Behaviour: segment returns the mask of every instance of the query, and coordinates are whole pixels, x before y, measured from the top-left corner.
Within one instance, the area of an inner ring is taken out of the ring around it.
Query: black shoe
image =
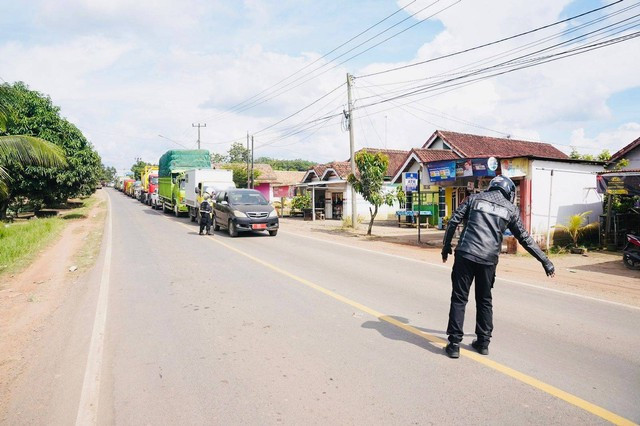
[[[200,230],[199,235],[203,235],[203,231],[201,231]]]
[[[460,348],[460,347],[458,343],[451,343],[451,342],[445,347],[445,351],[450,358],[459,358],[460,352],[459,354]]]
[[[477,340],[473,340],[471,344],[471,345],[476,351],[482,355],[488,355],[489,351],[488,352],[488,347],[483,345]]]

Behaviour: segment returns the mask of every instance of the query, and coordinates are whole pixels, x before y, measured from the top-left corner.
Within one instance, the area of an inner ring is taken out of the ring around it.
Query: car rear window
[[[258,192],[231,192],[229,195],[229,199],[230,203],[238,205],[267,205],[268,203],[262,194]]]

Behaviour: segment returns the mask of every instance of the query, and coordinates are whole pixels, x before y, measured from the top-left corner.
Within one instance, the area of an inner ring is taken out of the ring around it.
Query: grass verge
[[[26,265],[36,257],[39,250],[43,248],[58,236],[65,225],[64,221],[60,218],[37,219],[9,224],[0,224],[0,275],[11,272],[14,272]]]
[[[87,219],[90,211],[99,201],[96,196],[91,196],[73,204],[77,207],[68,210],[56,217],[13,222],[9,224],[0,223],[0,276],[21,271],[27,266],[38,256],[39,252],[57,238],[62,231],[71,221]],[[87,238],[85,246],[89,247],[90,243],[93,248],[82,261],[82,266],[89,267],[95,257],[99,246],[102,228],[98,234],[91,233]],[[92,220],[99,219],[95,216]]]

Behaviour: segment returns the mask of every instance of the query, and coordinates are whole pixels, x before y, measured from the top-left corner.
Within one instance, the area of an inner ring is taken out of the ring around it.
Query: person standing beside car
[[[491,180],[488,188],[485,192],[468,196],[451,217],[444,236],[442,254],[443,263],[447,261],[448,255],[452,253],[451,242],[457,226],[464,221],[464,227],[455,250],[455,259],[452,271],[452,293],[447,331],[449,343],[444,349],[450,358],[459,358],[459,345],[463,337],[464,316],[471,283],[475,280],[476,320],[476,331],[477,339],[472,341],[472,347],[482,355],[487,355],[493,327],[492,302],[491,290],[495,279],[495,272],[505,230],[509,229],[524,248],[542,264],[547,276],[553,277],[555,273],[554,266],[524,228],[517,208],[513,203],[515,198],[516,188],[512,180],[504,176],[497,176]]]
[[[203,197],[203,200],[199,208],[201,217],[200,218],[200,228],[199,235],[203,235],[203,231],[204,231],[206,227],[206,234],[211,236],[211,232],[210,232],[212,220],[213,208],[210,201],[210,195],[206,192]]]

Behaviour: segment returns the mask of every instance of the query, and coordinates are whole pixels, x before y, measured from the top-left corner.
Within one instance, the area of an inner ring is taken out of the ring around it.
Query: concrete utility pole
[[[192,127],[197,127],[198,129],[198,137],[197,141],[198,151],[200,148],[200,128],[202,127],[206,127],[206,123],[202,124],[198,123],[197,125],[192,123]]]
[[[351,88],[353,77],[347,72],[348,105],[348,124],[350,144],[350,160],[351,172],[355,177],[356,171],[354,149],[354,141],[353,118],[353,110]],[[357,215],[356,192],[354,186],[351,184],[351,194],[352,216],[352,226],[355,230],[357,227]]]
[[[255,188],[254,187],[254,138],[252,134],[251,141],[251,189]]]
[[[247,148],[246,157],[246,162],[247,182],[247,188],[250,188],[250,183],[249,164],[249,146],[250,140],[249,133],[247,130],[247,141],[246,150]]]

